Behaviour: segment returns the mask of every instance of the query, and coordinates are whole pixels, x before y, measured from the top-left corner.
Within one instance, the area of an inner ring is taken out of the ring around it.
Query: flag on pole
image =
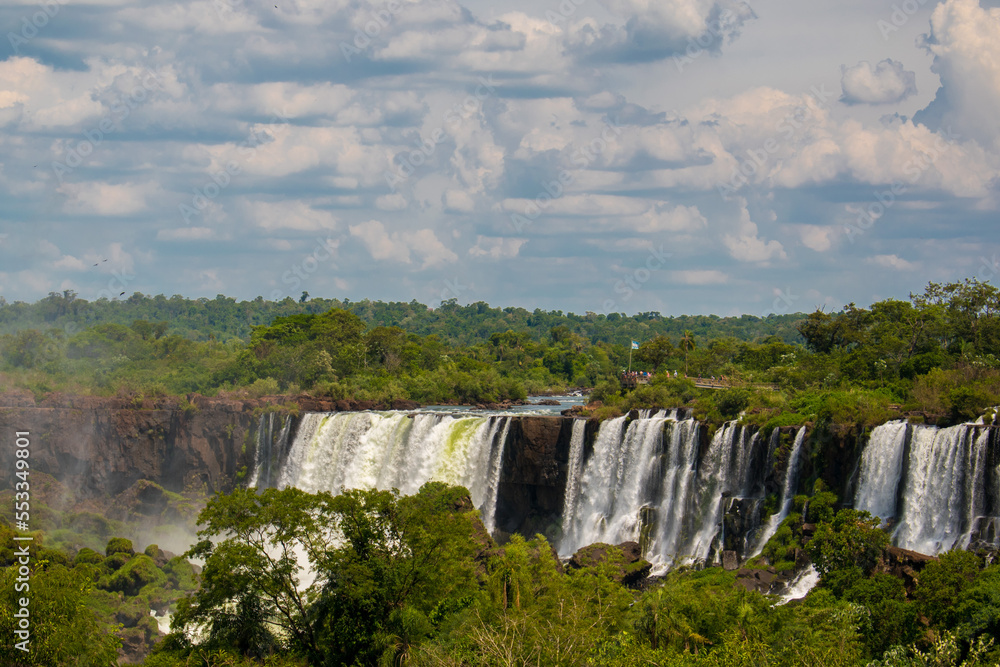
[[[632,342],[631,340],[631,349],[639,349],[639,343],[633,340]]]

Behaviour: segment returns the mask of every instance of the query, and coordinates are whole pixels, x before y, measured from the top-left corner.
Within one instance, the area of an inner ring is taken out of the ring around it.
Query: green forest
[[[239,302],[220,296],[214,300],[135,296],[122,301],[85,302],[71,293],[54,294],[34,304],[0,302],[0,379],[5,387],[30,391],[38,398],[54,392],[138,398],[187,394],[254,396],[303,393],[387,404],[400,398],[426,404],[489,404],[582,387],[596,400],[591,413],[602,418],[637,407],[691,406],[704,419],[728,419],[745,412],[752,421],[793,424],[814,418],[871,425],[903,413],[938,424],[973,419],[1000,400],[1000,291],[990,284],[971,279],[959,283],[931,284],[905,301],[887,299],[863,308],[850,303],[839,311],[757,318],[667,317],[658,313],[579,315],[446,302],[434,310],[417,303],[352,302],[315,299]],[[618,375],[626,368],[654,373],[652,383],[623,392]],[[700,391],[684,378],[725,378],[726,389]],[[641,343],[633,354],[631,340]]]
[[[121,651],[144,654],[147,667],[468,666],[556,665],[968,667],[1000,665],[1000,567],[993,552],[950,551],[905,577],[894,564],[888,535],[868,513],[838,508],[838,497],[815,479],[756,559],[742,568],[789,572],[811,562],[822,578],[806,598],[787,602],[743,587],[737,571],[681,566],[661,577],[645,578],[648,565],[607,544],[561,563],[547,538],[514,536],[500,545],[487,533],[466,489],[432,482],[410,497],[391,491],[346,491],[340,495],[241,488],[211,497],[198,518],[199,538],[186,554],[167,554],[154,544],[139,551],[124,535],[127,527],[93,512],[63,512],[33,499],[31,592],[33,652],[27,657],[8,641],[0,647],[2,665],[112,666]],[[0,304],[0,382],[5,390],[29,392],[38,398],[60,393],[142,399],[193,394],[240,397],[309,395],[387,403],[401,398],[425,404],[487,404],[582,388],[591,400],[580,415],[603,419],[637,408],[686,406],[709,424],[737,418],[762,426],[848,424],[863,429],[897,417],[943,425],[974,419],[1000,403],[1000,290],[985,282],[967,281],[930,285],[907,299],[767,319],[567,314],[444,302],[440,307],[311,299],[276,303],[133,296],[123,301],[88,303],[69,293],[52,295],[35,304]],[[0,634],[14,636],[20,545],[8,510],[0,516]],[[652,373],[650,383],[623,389],[619,373],[627,367]],[[161,639],[149,610],[173,609],[170,634]],[[181,514],[205,503],[172,494]],[[715,377],[723,389],[698,389],[695,379]],[[13,508],[14,489],[0,493]]]
[[[603,545],[561,564],[544,536],[528,540],[516,535],[499,547],[486,532],[465,489],[429,482],[413,497],[390,491],[349,491],[337,496],[294,489],[240,490],[214,497],[200,515],[200,540],[183,556],[202,559],[204,568],[193,568],[184,557],[167,558],[154,544],[138,554],[127,539],[111,538],[104,549],[45,548],[41,532],[32,545],[32,652],[29,657],[3,642],[0,659],[7,666],[112,667],[124,640],[133,644],[155,638],[155,623],[145,610],[176,603],[170,632],[141,663],[149,667],[463,666],[534,665],[610,667],[651,666],[982,667],[1000,662],[1000,567],[983,554],[953,550],[926,564],[913,585],[890,569],[887,556],[888,537],[868,513],[835,509],[834,495],[820,490],[811,498],[797,497],[795,509],[750,569],[804,552],[823,576],[806,598],[786,603],[739,585],[735,571],[678,567],[662,578],[642,579],[644,561],[629,562],[620,548]],[[13,637],[17,545],[9,528],[0,526],[1,634]]]

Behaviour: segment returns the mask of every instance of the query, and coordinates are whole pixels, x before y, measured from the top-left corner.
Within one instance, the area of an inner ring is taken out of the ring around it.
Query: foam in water
[[[975,427],[961,425],[943,429],[928,427],[914,427],[910,448],[909,464],[904,489],[900,520],[893,537],[897,546],[928,554],[936,554],[956,546],[964,546],[968,541],[968,533],[973,518],[981,514],[985,491],[983,479],[986,433],[977,434]]]
[[[602,422],[590,458],[582,463],[575,457],[571,443],[571,460],[563,520],[563,536],[559,546],[560,555],[568,556],[581,547],[597,542],[616,544],[625,541],[638,541],[646,558],[654,564],[654,572],[660,572],[680,561],[706,562],[717,550],[722,528],[723,498],[740,496],[751,486],[750,465],[759,440],[756,433],[731,421],[718,430],[703,457],[699,460],[700,424],[688,419],[677,421],[677,413],[645,411],[626,425],[625,416]]]
[[[290,415],[285,417],[284,424],[275,442],[274,432],[276,416],[274,412],[260,415],[258,427],[254,469],[248,485],[252,487],[267,488],[273,484],[273,469],[277,459],[287,448],[287,443],[292,423]]]
[[[955,547],[963,548],[969,545],[975,528],[998,523],[997,517],[986,515],[1000,513],[998,492],[993,488],[1000,482],[1000,470],[990,470],[988,458],[989,429],[973,424],[964,424],[942,429],[896,421],[875,428],[863,454],[855,508],[868,511],[894,524],[891,540],[895,546],[933,555]]]
[[[874,428],[863,452],[860,466],[858,491],[855,495],[854,505],[856,509],[865,510],[885,522],[895,517],[898,488],[902,472],[903,460],[909,429],[907,422],[903,420],[896,420]]]
[[[811,564],[809,567],[801,572],[789,585],[788,591],[782,596],[778,604],[782,605],[794,600],[804,598],[818,583],[820,579],[820,575]]]
[[[395,488],[405,495],[414,494],[427,481],[439,481],[468,487],[474,503],[481,510],[485,524],[492,529],[504,445],[510,426],[510,417],[457,416],[437,414],[350,412],[346,413],[308,413],[303,418],[278,479],[278,487],[293,486],[308,492],[326,491],[337,494],[343,489]]]
[[[579,499],[580,487],[580,477],[579,472],[582,466],[584,441],[586,422],[580,418],[573,421],[569,455],[567,480],[562,513],[562,534],[567,535],[571,530]]]

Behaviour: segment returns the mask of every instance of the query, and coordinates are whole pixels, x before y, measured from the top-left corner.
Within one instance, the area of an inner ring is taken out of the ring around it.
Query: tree
[[[640,347],[637,356],[641,361],[645,361],[653,366],[654,371],[658,370],[674,354],[674,347],[670,341],[666,336],[658,336],[650,340],[644,342]]]
[[[216,544],[206,538],[188,553],[206,559],[201,590],[180,605],[172,628],[181,629],[192,624],[206,624],[219,642],[241,643],[245,655],[257,655],[266,646],[281,641],[312,664],[373,664],[389,651],[393,656],[407,653],[429,625],[427,618],[440,607],[456,610],[464,606],[455,602],[469,597],[478,587],[474,556],[479,549],[473,536],[482,529],[466,489],[428,482],[415,496],[400,497],[396,491],[349,490],[335,497],[327,493],[311,494],[292,488],[268,489],[259,495],[252,488],[212,499],[200,517],[202,538],[226,536]],[[304,554],[316,579],[306,587],[296,554]]]
[[[849,509],[845,509],[838,512],[831,523],[820,523],[812,538],[806,546],[815,567],[824,577],[838,571],[846,571],[857,567],[867,577],[879,562],[889,544],[888,535],[880,529],[881,520],[868,512]]]
[[[15,609],[19,609],[18,599],[27,593],[15,591],[15,581],[18,571],[18,567],[6,567],[0,574],[0,629],[5,639],[0,645],[0,663],[12,667],[115,667],[118,662],[117,651],[122,641],[114,634],[115,626],[109,626],[91,609],[86,606],[86,599],[94,585],[86,572],[50,564],[46,568],[37,567],[30,577],[30,651],[26,653],[16,648],[14,631],[18,626],[19,619],[14,617]]]
[[[694,349],[695,345],[694,336],[690,330],[684,330],[682,338],[680,340],[680,344],[685,356],[685,376],[688,372],[688,352]]]

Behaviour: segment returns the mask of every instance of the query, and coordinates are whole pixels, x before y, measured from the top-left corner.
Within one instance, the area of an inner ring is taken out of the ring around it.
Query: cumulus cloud
[[[804,271],[824,294],[835,279],[839,294],[863,303],[873,274],[904,295],[914,288],[910,265],[929,266],[924,238],[934,238],[940,266],[966,266],[969,237],[989,228],[999,204],[1000,15],[972,0],[941,0],[924,41],[942,85],[935,102],[914,117],[875,117],[865,105],[896,103],[913,95],[912,45],[888,41],[883,62],[856,63],[849,37],[861,18],[873,24],[885,11],[858,2],[827,17],[824,62],[845,63],[840,91],[828,81],[805,90],[783,84],[799,78],[801,63],[787,56],[794,18],[752,24],[753,10],[733,0],[603,0],[603,6],[568,3],[491,11],[456,0],[404,1],[368,41],[353,42],[383,6],[372,2],[304,0],[280,5],[200,0],[174,7],[122,2],[61,6],[59,21],[0,64],[0,188],[9,220],[34,220],[70,252],[26,242],[27,233],[0,220],[0,279],[7,299],[40,297],[72,275],[84,287],[92,264],[107,256],[110,237],[145,269],[130,289],[195,295],[227,285],[249,297],[268,293],[318,238],[354,251],[337,256],[337,270],[309,274],[309,292],[406,299],[440,294],[441,266],[451,277],[477,275],[476,299],[535,307],[594,309],[593,295],[607,288],[608,272],[641,265],[649,248],[662,244],[679,259],[672,285],[701,285],[699,290],[646,290],[626,308],[729,312],[735,303],[756,303],[773,288],[770,268]],[[894,182],[903,187],[879,221],[878,233],[852,239],[892,243],[864,252],[842,241],[844,230]],[[79,165],[66,172],[53,171],[106,119],[115,124]],[[125,116],[110,110],[141,85],[146,70],[160,83]],[[752,25],[755,41],[743,59],[728,59],[727,44]],[[963,220],[965,242],[942,237],[940,225],[946,219]],[[211,198],[208,205],[185,217],[195,191]],[[219,246],[210,266],[192,246]],[[348,59],[340,44],[356,44]]]
[[[337,228],[337,218],[328,211],[317,210],[304,201],[266,202],[261,201],[251,204],[251,214],[257,225],[262,229],[271,232],[278,230],[313,231],[332,230]]]
[[[477,242],[469,251],[469,255],[473,257],[489,257],[493,259],[509,259],[517,256],[521,247],[527,242],[527,239],[521,238],[497,238],[485,237],[481,235],[477,237]]]
[[[887,59],[878,63],[874,68],[867,61],[863,61],[852,67],[842,66],[841,84],[843,92],[841,101],[847,104],[867,104],[871,105],[897,103],[917,93],[916,84],[916,76],[914,72],[905,70],[902,63]]]
[[[911,271],[919,268],[919,265],[901,258],[894,254],[883,254],[874,256],[867,259],[868,263],[875,266],[900,271]]]
[[[760,238],[757,225],[751,221],[749,211],[744,206],[740,213],[740,219],[736,233],[722,234],[722,242],[729,252],[731,257],[741,262],[768,264],[773,260],[787,260],[787,255],[781,243],[775,240],[765,240]]]
[[[422,259],[421,269],[456,261],[458,258],[456,254],[440,242],[433,230],[428,228],[411,231],[398,231],[388,232],[382,222],[377,220],[370,221],[349,227],[351,235],[360,239],[374,259],[382,261],[391,261],[407,264],[411,263],[411,252]]]
[[[1000,7],[983,8],[977,0],[947,0],[936,6],[931,18],[931,30],[923,39],[923,45],[934,57],[932,70],[940,76],[942,82],[935,99],[928,107],[915,116],[915,120],[936,129],[950,128],[965,137],[974,137],[984,145],[996,150],[1000,143],[1000,116],[994,112],[1000,105]]]
[[[652,0],[602,0],[602,4],[612,13],[625,18],[624,25],[608,23],[600,24],[591,19],[574,26],[566,37],[571,52],[588,61],[631,63],[655,61],[687,52],[718,51],[724,43],[736,38],[746,21],[757,17],[749,4],[730,0],[679,0],[671,2]]]
[[[100,182],[93,182],[84,184],[63,184],[58,191],[68,197],[64,209],[67,213],[112,216],[135,214],[147,208],[146,198],[155,188],[154,184],[136,184],[130,183],[116,184]]]

